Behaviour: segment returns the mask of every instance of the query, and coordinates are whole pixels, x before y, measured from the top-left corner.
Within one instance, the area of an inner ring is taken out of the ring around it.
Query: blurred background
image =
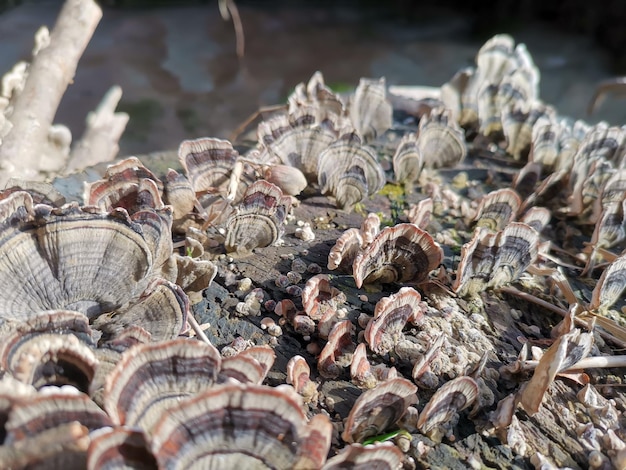
[[[121,85],[124,93],[119,109],[129,113],[132,119],[120,144],[122,156],[176,148],[182,139],[206,136],[226,138],[240,123],[261,106],[282,103],[297,83],[306,80],[317,70],[322,70],[328,84],[338,92],[354,88],[362,76],[374,77],[385,76],[388,84],[440,86],[460,68],[472,64],[478,48],[493,34],[506,32],[527,46],[541,72],[541,99],[556,106],[560,113],[595,122],[601,119],[620,125],[626,123],[626,98],[609,100],[590,118],[584,112],[597,82],[626,72],[626,2],[619,0],[599,2],[534,0],[508,0],[495,2],[439,0],[435,9],[431,3],[407,0],[331,1],[236,1],[245,34],[245,57],[238,59],[233,24],[221,18],[217,1],[129,0],[101,0],[105,15],[82,59],[75,80],[64,97],[56,121],[68,125],[77,139],[84,129],[84,118],[113,84]],[[0,73],[8,71],[18,60],[29,58],[35,31],[44,24],[52,28],[63,2],[59,0],[0,0]]]

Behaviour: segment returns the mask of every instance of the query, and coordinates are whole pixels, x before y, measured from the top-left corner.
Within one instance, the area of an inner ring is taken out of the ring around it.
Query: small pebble
[[[296,332],[310,338],[310,335],[315,331],[316,327],[315,322],[311,318],[306,315],[299,314],[294,317],[292,321],[292,324]]]
[[[452,180],[452,186],[457,189],[464,189],[468,184],[468,174],[465,172],[459,172]]]
[[[246,298],[247,301],[249,297],[250,298],[254,298],[253,297],[261,303],[264,299],[266,294],[264,290],[261,288],[255,288],[250,292]]]
[[[367,295],[364,294],[360,294],[362,295],[358,295],[360,296],[358,297],[360,301],[364,302],[368,302],[368,298]]]
[[[236,312],[240,314],[241,315],[248,315],[249,311],[249,308],[247,303],[245,302],[238,302],[235,308]]]
[[[359,326],[364,329],[368,326],[367,325],[372,318],[372,316],[365,314],[367,313],[361,312],[357,320]]]
[[[291,314],[296,312],[296,307],[294,303],[289,299],[283,299],[277,303],[274,309],[274,313],[280,316],[286,317]]]
[[[225,346],[221,351],[222,358],[223,357],[230,357],[235,356],[238,352],[236,349],[230,346]]]
[[[276,305],[276,301],[272,299],[265,301],[264,306],[266,310],[270,312],[274,312]]]
[[[403,453],[407,453],[409,451],[411,442],[410,436],[408,437],[404,434],[399,434],[395,439],[395,443],[398,447]]]

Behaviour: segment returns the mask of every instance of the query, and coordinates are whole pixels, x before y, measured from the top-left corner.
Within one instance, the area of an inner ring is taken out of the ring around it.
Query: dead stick
[[[564,373],[570,371],[577,371],[592,368],[603,368],[626,367],[626,355],[618,355],[614,356],[597,356],[587,357],[582,359],[567,369],[559,372],[560,373]],[[532,360],[527,360],[525,361],[521,361],[521,370],[532,370],[536,368],[540,361]]]
[[[42,154],[47,145],[49,130],[60,102],[68,86],[73,80],[78,62],[102,16],[102,11],[94,0],[67,0],[62,9],[50,37],[50,44],[39,52],[33,59],[24,88],[15,101],[13,113],[8,117],[13,126],[0,147],[0,163],[3,168],[0,178],[0,185],[4,185],[10,176],[15,176],[33,179],[41,179],[39,171]]]

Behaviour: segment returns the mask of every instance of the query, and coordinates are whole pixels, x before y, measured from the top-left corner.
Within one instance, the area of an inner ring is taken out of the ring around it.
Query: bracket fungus
[[[349,211],[358,203],[382,189],[385,183],[385,175],[374,150],[361,142],[361,138],[355,131],[344,134],[320,154],[318,168],[318,180],[322,193],[334,196],[338,208]]]
[[[341,97],[333,92],[325,83],[323,75],[320,71],[316,71],[306,84],[300,83],[295,87],[294,91],[288,98],[288,107],[290,113],[304,106],[314,106],[328,113],[332,113],[338,116],[342,116],[345,111],[345,105]]]
[[[237,207],[234,215],[229,218],[227,222],[225,246],[227,252],[249,253],[253,248],[270,246],[279,240],[283,232],[283,224],[290,206],[290,201],[277,186],[260,179],[248,187],[241,202]]]
[[[588,355],[593,344],[593,335],[589,333],[582,333],[579,329],[575,329],[570,332],[560,336],[542,356],[534,372],[533,376],[521,392],[519,399],[520,405],[531,415],[538,412],[549,385],[555,378],[556,374],[569,368]]]
[[[373,389],[365,391],[356,401],[349,414],[341,437],[346,443],[362,442],[369,437],[381,434],[402,418],[408,407],[417,403],[417,387],[408,380],[403,378],[396,378],[385,381]]]
[[[293,385],[296,392],[302,396],[305,403],[317,403],[318,397],[318,384],[310,378],[310,367],[304,358],[299,355],[295,355],[287,362],[287,383]]]
[[[157,463],[149,448],[144,433],[138,430],[119,427],[113,428],[104,428],[92,434],[87,452],[87,459],[86,466],[87,470],[112,470],[116,468],[128,468],[149,470],[157,468]]]
[[[604,270],[593,291],[590,309],[597,309],[601,310],[610,308],[618,299],[626,287],[626,254],[618,257]]]
[[[419,430],[435,441],[440,441],[444,434],[450,434],[458,419],[458,413],[471,405],[476,399],[478,395],[478,386],[474,379],[466,376],[464,377],[458,377],[446,383],[435,392],[420,414],[417,424]]]
[[[328,309],[337,309],[338,305],[345,301],[345,295],[336,288],[331,285],[329,277],[323,274],[318,274],[309,279],[302,290],[302,302],[303,308],[307,315],[315,321],[319,321]]]
[[[349,319],[335,323],[328,335],[328,341],[319,355],[317,364],[319,373],[326,378],[336,378],[340,376],[344,367],[350,365],[355,347],[352,337],[354,333],[355,328]]]
[[[140,187],[145,188],[149,185],[148,181],[154,182],[155,187],[150,189],[157,192],[156,198],[161,201],[159,194],[163,191],[163,185],[159,179],[135,157],[129,157],[117,163],[108,166],[102,179],[89,183],[85,183],[83,199],[86,205],[94,205],[105,211],[109,211],[115,207],[122,207],[131,212],[131,208],[137,205],[137,194],[141,191]]]
[[[465,141],[464,131],[452,118],[450,111],[444,107],[434,109],[420,120],[417,141],[417,148],[420,155],[422,167],[428,168],[454,167],[464,159],[467,153]]]
[[[275,361],[275,351],[268,346],[255,346],[244,350],[233,356],[230,356],[222,359],[220,371],[218,375],[218,381],[224,382],[228,379],[234,379],[242,383],[261,384]]]
[[[353,273],[356,285],[359,289],[364,283],[382,282],[387,283],[397,282],[399,283],[418,284],[426,280],[429,273],[443,261],[443,251],[440,247],[427,232],[410,223],[404,223],[383,229],[375,238],[371,244],[358,253],[353,263]]]
[[[381,470],[397,470],[402,468],[403,456],[402,452],[393,443],[381,443],[370,445],[364,445],[357,443],[353,443],[346,447],[338,454],[327,461],[322,470],[338,470],[348,468],[362,470],[373,468]]]
[[[195,192],[217,192],[221,190],[228,184],[232,170],[239,154],[229,141],[213,138],[201,138],[193,140],[186,140],[181,143],[178,150],[178,158]]]
[[[349,110],[350,119],[357,130],[366,140],[372,139],[382,134],[387,130],[392,127],[392,107],[386,96],[386,86],[385,77],[378,79],[373,79],[361,78],[350,103]]]
[[[421,296],[417,291],[409,287],[403,287],[397,293],[390,296],[382,298],[376,305],[374,313],[374,318],[369,322],[365,331],[365,338],[372,350],[378,354],[385,354],[391,350],[402,335],[402,331],[407,322],[418,323],[423,315],[423,310],[421,304]]]
[[[258,129],[258,141],[262,147],[261,154],[255,157],[263,162],[267,161],[272,164],[278,163],[299,169],[309,182],[317,182],[319,155],[336,140],[339,134],[339,125],[338,118],[332,114],[323,115],[319,109],[312,106],[298,108],[288,115],[281,115],[260,123]]]
[[[512,189],[504,188],[487,194],[480,202],[475,219],[477,227],[485,227],[493,231],[497,231],[501,230],[508,224],[514,220],[521,205],[521,200],[517,193]]]
[[[314,439],[307,445],[307,439],[318,427],[324,434],[330,434],[332,428],[326,425],[328,418],[318,418],[308,422],[302,408],[302,401],[292,388],[237,384],[215,385],[195,397],[183,401],[177,406],[169,410],[151,431],[150,441],[152,450],[160,467],[175,469],[189,468],[192,463],[207,468],[251,468],[263,465],[272,468],[302,468],[322,467],[331,439]],[[319,456],[324,460],[316,461]]]
[[[538,248],[539,236],[536,230],[525,224],[517,222],[512,222],[499,232],[493,233],[485,228],[477,227],[471,240],[461,248],[461,258],[457,270],[457,277],[451,288],[461,296],[473,296],[487,288],[497,288],[514,281],[533,263],[538,254]]]
[[[5,282],[6,288],[0,296],[0,309],[4,321],[27,319],[33,312],[57,309],[75,310],[86,314],[92,322],[102,315],[118,310],[118,315],[108,317],[110,326],[118,322],[128,325],[128,319],[122,311],[136,312],[152,285],[161,279],[166,290],[172,289],[164,278],[173,276],[168,260],[172,250],[171,231],[171,212],[139,211],[130,217],[124,209],[115,209],[106,214],[72,204],[57,208],[44,205],[34,205],[31,196],[25,192],[17,192],[0,202],[0,212],[3,216],[0,228],[0,264],[6,276]],[[179,334],[185,321],[187,299],[184,293],[175,289],[180,301],[170,303],[173,316],[179,319],[164,335],[171,337]],[[141,317],[134,316],[134,321],[142,321]]]
[[[380,383],[398,377],[398,373],[395,367],[388,367],[383,364],[371,365],[367,358],[367,348],[365,343],[360,343],[354,352],[350,366],[350,374],[352,382],[360,388],[370,389],[374,388]]]
[[[214,347],[201,342],[179,339],[166,342],[143,344],[135,346],[123,353],[120,361],[107,376],[104,393],[104,408],[115,424],[140,427],[149,433],[163,413],[179,402],[181,398],[197,394],[207,389],[216,382],[221,364],[221,357]]]
[[[54,391],[46,394],[40,392],[22,403],[16,403],[12,408],[5,426],[6,432],[5,445],[17,445],[22,441],[26,442],[49,431],[57,433],[67,432],[66,426],[73,422],[78,422],[91,431],[107,426],[111,426],[111,421],[104,411],[84,394],[77,392]],[[45,462],[46,468],[85,468],[86,456],[88,441],[84,445],[71,448],[66,448],[64,452],[53,452]],[[73,441],[77,441],[82,435],[75,435]]]
[[[47,385],[72,385],[82,392],[87,393],[99,364],[95,351],[97,335],[90,329],[87,317],[78,312],[64,311],[48,311],[39,313],[22,323],[15,325],[12,332],[3,336],[0,345],[0,368],[22,382],[33,386],[38,389]]]
[[[344,271],[350,271],[352,264],[358,253],[364,245],[364,243],[361,230],[356,228],[349,228],[341,234],[329,252],[327,266],[329,270],[333,270],[338,269]]]

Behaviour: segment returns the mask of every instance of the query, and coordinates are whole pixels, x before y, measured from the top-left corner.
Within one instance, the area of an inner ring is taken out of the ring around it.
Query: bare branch
[[[122,89],[118,86],[113,86],[104,96],[96,110],[89,113],[86,120],[87,127],[81,140],[77,142],[71,152],[65,172],[70,173],[102,162],[114,160],[119,151],[119,140],[127,125],[129,118],[128,113],[116,113],[115,110],[122,96]]]
[[[0,150],[0,163],[4,169],[0,176],[0,184],[4,184],[10,176],[14,176],[35,179],[41,179],[39,172],[41,158],[48,145],[48,137],[53,120],[62,97],[68,86],[73,80],[78,62],[102,16],[102,11],[94,0],[67,0],[60,13],[55,26],[50,35],[50,44],[39,51],[32,61],[23,90],[16,98],[12,112],[8,117],[13,126],[3,141]]]

